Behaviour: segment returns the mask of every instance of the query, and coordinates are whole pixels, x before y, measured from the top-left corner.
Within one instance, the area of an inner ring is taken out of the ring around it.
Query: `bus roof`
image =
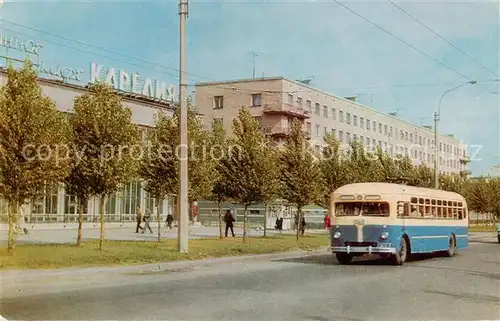
[[[456,199],[464,199],[464,197],[458,193],[445,191],[436,189],[417,187],[399,184],[372,182],[366,183],[356,183],[344,185],[333,192],[335,194],[353,194],[361,192],[365,194],[396,194],[394,193],[410,194],[416,196],[439,198]]]

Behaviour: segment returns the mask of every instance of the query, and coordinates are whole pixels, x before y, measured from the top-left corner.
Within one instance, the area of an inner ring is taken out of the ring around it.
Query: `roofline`
[[[382,182],[365,182],[363,183],[353,183],[344,185],[340,187],[333,192],[334,194],[340,191],[346,187],[353,187],[357,185],[381,185],[390,186],[394,188],[403,188],[411,190],[418,190],[436,193],[437,192],[443,194],[453,195],[458,196],[462,198],[466,198],[464,196],[458,193],[454,192],[437,189],[431,188],[422,187],[399,184]]]
[[[431,134],[434,134],[434,130],[423,126],[416,125],[412,123],[401,118],[397,117],[391,115],[380,111],[372,107],[364,105],[354,101],[347,99],[344,97],[335,95],[295,80],[294,80],[281,76],[277,77],[270,77],[250,78],[238,79],[226,81],[200,82],[195,84],[195,87],[200,86],[218,85],[239,83],[243,83],[263,81],[268,81],[281,80],[290,82],[295,84],[309,89],[321,94],[329,96],[342,101],[350,103],[378,114],[404,123],[413,127],[414,129],[423,130]],[[452,137],[446,134],[439,134],[440,137],[447,138],[459,143],[464,144],[463,140],[457,139],[456,137]]]
[[[198,86],[218,85],[227,84],[239,83],[246,82],[267,81],[285,80],[287,80],[283,77],[278,76],[276,77],[269,77],[249,78],[238,79],[223,81],[219,81],[203,82],[199,82],[195,84],[195,87]]]
[[[127,93],[114,90],[119,96],[125,100],[144,104],[153,105],[153,106],[169,110],[175,110],[175,102],[163,102],[161,103],[146,99],[142,99],[126,96]],[[50,79],[38,76],[37,81],[42,83],[64,87],[81,91],[87,92],[90,90],[86,86],[90,84],[82,85],[78,85],[70,83],[63,82],[62,80]],[[7,68],[0,68],[0,73],[7,75]]]

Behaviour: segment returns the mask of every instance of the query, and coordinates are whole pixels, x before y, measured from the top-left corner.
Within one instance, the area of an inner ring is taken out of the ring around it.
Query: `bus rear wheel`
[[[405,238],[403,237],[402,236],[401,241],[400,247],[397,251],[392,257],[393,264],[396,265],[401,265],[407,260],[408,252],[408,246]]]
[[[336,253],[336,258],[339,264],[347,264],[351,261],[353,256],[351,254],[345,253]]]
[[[452,235],[449,240],[449,246],[447,251],[446,252],[446,256],[449,257],[450,257],[454,256],[456,249],[456,245],[454,236]]]

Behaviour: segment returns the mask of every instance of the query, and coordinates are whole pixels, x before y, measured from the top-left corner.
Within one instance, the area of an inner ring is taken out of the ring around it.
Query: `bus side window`
[[[398,202],[397,209],[397,216],[400,217],[407,217],[410,215],[409,211],[409,207],[410,207],[408,202]]]

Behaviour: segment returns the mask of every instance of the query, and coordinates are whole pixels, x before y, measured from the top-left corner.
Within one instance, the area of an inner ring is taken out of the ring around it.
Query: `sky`
[[[393,3],[386,1],[256,1],[205,1],[190,1],[187,25],[187,67],[189,84],[206,81],[252,78],[252,51],[257,52],[255,71],[258,76],[282,76],[292,79],[313,78],[312,86],[339,96],[358,95],[361,103],[385,112],[398,112],[399,117],[419,125],[430,125],[440,97],[446,91],[467,81],[478,80],[477,84],[464,86],[447,94],[442,100],[440,130],[444,134],[453,134],[470,146],[469,153],[473,157],[470,167],[474,175],[488,174],[492,166],[500,163],[500,106],[499,83],[492,80],[500,78],[500,1],[401,1]],[[88,79],[91,61],[178,85],[179,18],[177,1],[26,1],[6,0],[0,11],[2,33],[43,43],[40,58],[46,64],[58,64],[83,70],[82,79]]]

